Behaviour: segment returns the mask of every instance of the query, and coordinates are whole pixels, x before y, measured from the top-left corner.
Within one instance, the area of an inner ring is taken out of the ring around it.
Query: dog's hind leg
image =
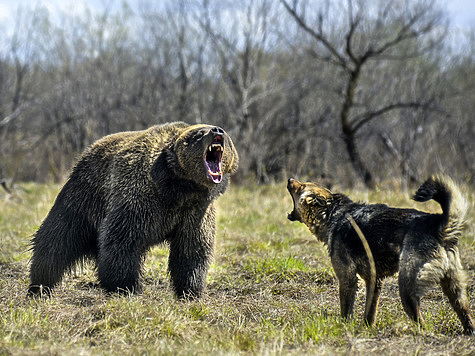
[[[407,315],[415,322],[421,327],[424,328],[425,323],[420,310],[420,297],[416,296],[413,290],[408,289],[410,288],[401,287],[401,282],[399,285],[400,295],[403,307]]]
[[[469,308],[469,304],[465,289],[460,287],[459,283],[449,278],[444,278],[440,283],[443,291],[448,298],[453,308],[457,314],[463,326],[465,334],[474,334],[475,330],[472,318],[471,317]]]
[[[417,280],[418,268],[414,268],[415,266],[405,263],[403,258],[400,263],[400,268],[398,280],[399,290],[401,301],[404,309],[407,315],[422,328],[424,327],[424,320],[421,313],[420,306],[420,289],[418,289]]]
[[[364,321],[367,325],[371,325],[375,322],[380,296],[382,285],[382,280],[377,280],[374,286],[374,290],[371,296],[370,292],[371,286],[369,282],[366,282],[366,300],[364,317]]]
[[[470,314],[469,305],[466,288],[466,276],[462,268],[458,254],[458,251],[451,254],[452,250],[448,254],[451,266],[445,277],[440,280],[440,284],[444,293],[448,298],[453,308],[457,314],[462,324],[466,334],[474,334],[475,332],[474,324]]]

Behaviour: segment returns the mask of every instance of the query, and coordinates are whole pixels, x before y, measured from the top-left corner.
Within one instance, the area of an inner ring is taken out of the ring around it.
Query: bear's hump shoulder
[[[98,155],[104,156],[113,155],[133,151],[161,151],[167,143],[186,129],[189,125],[183,122],[173,122],[159,125],[156,125],[144,130],[134,131],[127,131],[110,134],[98,140],[89,147],[85,152],[83,156]]]

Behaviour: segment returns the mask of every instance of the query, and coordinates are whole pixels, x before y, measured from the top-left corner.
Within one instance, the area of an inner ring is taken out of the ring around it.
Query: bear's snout
[[[220,127],[216,126],[211,129],[211,132],[216,135],[224,135],[225,133],[225,131]]]

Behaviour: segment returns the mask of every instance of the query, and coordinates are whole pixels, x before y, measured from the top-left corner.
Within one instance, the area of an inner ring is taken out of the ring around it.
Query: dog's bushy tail
[[[413,197],[414,201],[425,202],[432,199],[439,203],[442,209],[442,219],[439,232],[441,238],[448,244],[456,244],[461,234],[461,231],[464,223],[468,205],[456,183],[449,177],[440,175],[436,175],[429,178],[419,187]]]

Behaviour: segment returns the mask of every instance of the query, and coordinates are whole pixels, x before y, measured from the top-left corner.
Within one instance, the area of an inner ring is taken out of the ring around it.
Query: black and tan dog
[[[420,299],[435,283],[439,283],[461,321],[466,333],[474,333],[474,325],[470,315],[466,286],[466,277],[461,264],[457,245],[467,208],[467,204],[455,183],[449,177],[435,176],[425,181],[418,189],[413,197],[415,201],[423,202],[433,199],[441,205],[443,214],[431,214],[412,209],[393,208],[383,204],[367,204],[354,202],[345,195],[332,192],[313,183],[302,183],[294,179],[289,179],[287,187],[293,199],[294,209],[288,216],[289,220],[303,222],[316,237],[327,245],[334,270],[339,281],[341,315],[346,318],[351,316],[357,289],[357,274],[366,282],[366,303],[364,319],[370,325],[375,319],[383,279],[399,271],[399,290],[404,309],[411,319],[423,326],[424,323],[420,309]],[[363,238],[359,237],[355,229],[350,223],[351,217],[363,233]],[[376,271],[372,276],[369,257],[372,254]],[[364,247],[364,237],[372,253],[367,254]],[[373,288],[370,282],[372,278],[375,282]]]

